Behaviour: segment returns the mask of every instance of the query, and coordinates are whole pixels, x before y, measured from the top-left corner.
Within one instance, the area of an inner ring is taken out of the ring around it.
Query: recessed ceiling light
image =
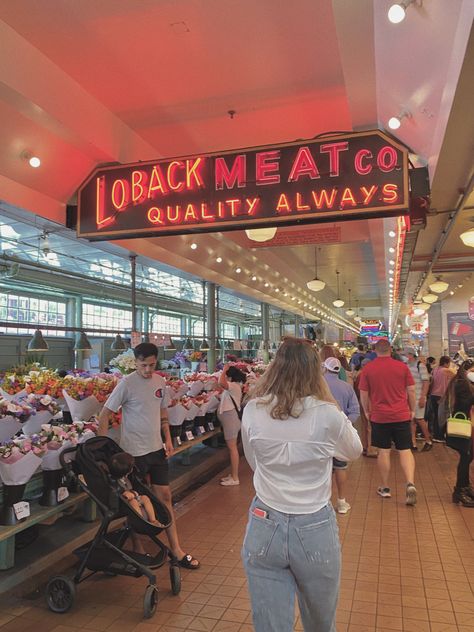
[[[389,270],[389,275],[393,275],[394,273],[392,269]]]
[[[269,287],[269,283],[267,281],[264,285],[264,287]]]
[[[216,262],[219,263],[223,262],[222,261],[222,256],[221,258],[220,256],[216,258]]]
[[[389,263],[390,266],[394,266],[395,265],[395,261],[394,260],[390,260]]]
[[[253,281],[257,281],[257,277],[255,276],[256,275],[252,276],[251,280]]]
[[[238,274],[242,272],[240,271],[242,271],[240,267],[237,267],[235,270],[235,272]]]
[[[275,288],[275,292],[278,293],[280,291],[279,288]]]
[[[197,245],[197,244],[193,242],[194,243],[191,243],[190,247],[192,250],[196,250],[198,246]]]
[[[390,246],[389,251],[390,253],[394,253],[395,252],[395,248],[391,247]]]
[[[39,157],[35,156],[31,156],[29,159],[29,163],[32,168],[36,168],[40,167],[41,163],[41,161]]]
[[[395,231],[391,230],[392,231],[388,231],[390,232],[388,233],[391,238],[392,236],[392,238],[396,236],[396,235]]]

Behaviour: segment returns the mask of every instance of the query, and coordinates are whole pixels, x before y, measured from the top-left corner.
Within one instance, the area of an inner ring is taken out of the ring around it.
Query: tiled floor
[[[361,459],[351,467],[349,500],[353,508],[347,515],[339,517],[343,550],[343,571],[338,612],[338,632],[386,632],[396,630],[408,632],[474,632],[474,510],[458,508],[449,501],[456,460],[454,455],[442,445],[436,445],[433,451],[416,455],[419,502],[415,509],[404,506],[403,481],[397,464],[392,475],[392,499],[383,500],[375,494],[378,481],[375,459]],[[177,524],[185,548],[201,559],[202,567],[199,571],[183,571],[183,590],[177,598],[170,594],[167,570],[159,570],[160,602],[154,619],[142,620],[142,603],[145,581],[141,579],[94,577],[79,586],[76,604],[70,614],[54,615],[45,608],[41,599],[3,603],[0,612],[0,632],[66,632],[79,630],[125,632],[180,632],[184,630],[222,632],[249,632],[253,630],[245,578],[240,561],[240,550],[248,506],[252,493],[250,471],[243,466],[241,487],[221,488],[214,479],[185,501]],[[296,617],[295,630],[303,629]]]

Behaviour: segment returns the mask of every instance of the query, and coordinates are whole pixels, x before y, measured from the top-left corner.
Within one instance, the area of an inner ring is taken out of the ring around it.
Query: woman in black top
[[[447,401],[450,414],[463,413],[473,422],[474,418],[474,360],[466,360],[462,364],[448,386],[447,393]],[[473,443],[472,438],[447,437],[447,445],[458,452],[460,456],[457,472],[456,484],[453,492],[452,499],[454,503],[461,504],[466,507],[474,507],[474,489],[470,484],[469,471],[473,456]]]

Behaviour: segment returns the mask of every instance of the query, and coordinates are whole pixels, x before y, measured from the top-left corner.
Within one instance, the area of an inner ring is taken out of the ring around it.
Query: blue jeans
[[[242,550],[242,559],[247,576],[252,607],[253,621],[256,632],[292,632],[294,623],[295,594],[297,596],[304,632],[335,632],[335,618],[340,582],[340,545],[336,518],[332,505],[327,505],[317,512],[310,514],[284,514],[268,507],[256,497],[251,504],[248,523]],[[255,506],[268,512],[268,518],[255,517],[252,511]]]

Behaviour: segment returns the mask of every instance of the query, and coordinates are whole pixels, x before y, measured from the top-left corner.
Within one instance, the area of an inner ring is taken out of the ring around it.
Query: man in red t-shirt
[[[372,431],[372,445],[378,448],[378,465],[383,484],[376,492],[384,498],[392,497],[388,484],[390,469],[390,454],[393,441],[399,454],[400,464],[407,480],[406,495],[406,505],[416,505],[417,495],[414,483],[415,461],[411,449],[411,422],[416,410],[416,401],[414,380],[408,367],[402,362],[391,358],[391,348],[388,340],[379,340],[375,346],[377,358],[364,367],[360,375],[359,387],[362,407],[371,423]]]

